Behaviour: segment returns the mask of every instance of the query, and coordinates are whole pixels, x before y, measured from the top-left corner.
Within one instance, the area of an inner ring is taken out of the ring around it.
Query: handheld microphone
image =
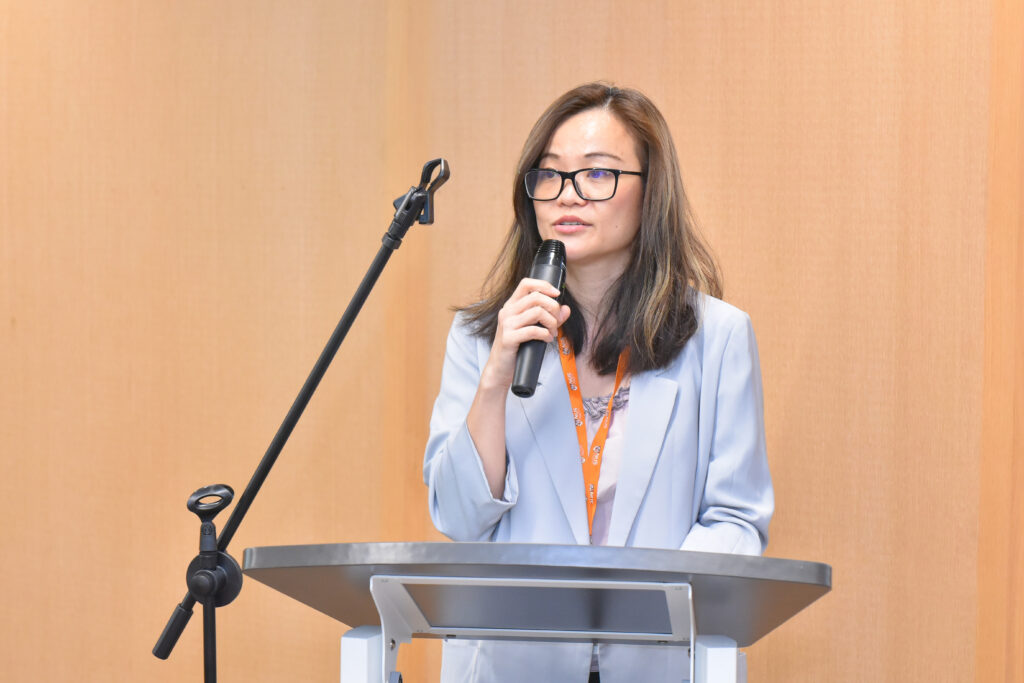
[[[516,365],[511,390],[517,397],[526,398],[532,396],[535,391],[545,349],[546,343],[540,340],[531,340],[521,344],[517,352]],[[566,274],[565,246],[560,240],[544,240],[538,249],[529,276],[530,278],[543,280],[551,284],[561,292],[564,286]]]

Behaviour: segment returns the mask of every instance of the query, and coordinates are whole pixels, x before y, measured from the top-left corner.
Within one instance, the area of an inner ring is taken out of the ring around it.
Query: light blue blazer
[[[756,343],[749,317],[737,308],[712,297],[697,295],[699,329],[669,366],[632,376],[621,467],[609,528],[608,545],[750,554],[763,553],[775,502],[766,458],[761,375]],[[564,544],[589,544],[582,472],[568,394],[554,344],[547,346],[535,396],[523,400],[509,393],[506,408],[507,475],[502,499],[492,497],[465,421],[491,348],[488,340],[471,335],[458,315],[449,334],[440,391],[434,406],[423,468],[434,526],[453,540]],[[442,682],[586,682],[590,669],[592,645],[469,641],[445,642]],[[599,650],[601,683],[684,680],[688,667],[685,651],[676,647],[602,645]]]

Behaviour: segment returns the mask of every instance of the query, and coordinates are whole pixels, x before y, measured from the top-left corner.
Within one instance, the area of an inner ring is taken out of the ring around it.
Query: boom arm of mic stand
[[[419,185],[412,188],[394,202],[396,211],[388,229],[382,238],[382,245],[335,329],[244,491],[218,537],[218,550],[224,552],[283,448],[391,255],[398,247],[414,221],[426,224],[433,223],[433,194],[450,176],[450,168],[445,159],[434,159],[424,166]],[[152,652],[158,658],[167,659],[191,617],[196,599],[189,592],[175,608]]]

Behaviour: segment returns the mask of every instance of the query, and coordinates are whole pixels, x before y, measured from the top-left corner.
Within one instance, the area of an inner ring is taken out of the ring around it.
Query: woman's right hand
[[[495,336],[487,363],[483,369],[478,388],[466,419],[467,428],[478,452],[492,497],[497,500],[502,498],[507,472],[505,446],[505,407],[509,389],[513,380],[518,348],[524,342],[534,340],[549,342],[555,338],[558,328],[569,316],[569,307],[557,303],[558,290],[546,281],[527,278],[522,280],[499,312]]]
[[[481,388],[508,390],[513,380],[517,352],[520,345],[527,341],[537,340],[547,343],[555,339],[559,327],[568,319],[570,312],[569,307],[558,303],[559,290],[546,281],[528,278],[524,278],[499,312],[496,331],[489,358],[481,377]]]

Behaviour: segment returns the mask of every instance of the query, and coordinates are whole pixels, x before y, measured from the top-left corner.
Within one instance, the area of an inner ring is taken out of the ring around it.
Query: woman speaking
[[[449,334],[440,391],[434,407],[424,464],[432,521],[452,540],[625,546],[750,554],[763,553],[774,503],[765,450],[761,378],[755,338],[748,315],[721,300],[719,271],[696,229],[682,185],[674,144],[663,116],[643,93],[595,82],[574,89],[557,99],[538,119],[524,145],[513,187],[514,220],[479,302],[459,310]],[[444,645],[442,681],[622,682],[678,680],[687,667],[685,650],[674,647],[452,640]],[[522,399],[510,392],[519,346],[532,339],[547,344],[534,396]],[[567,271],[562,291],[545,281],[527,277],[542,240],[563,242]]]

